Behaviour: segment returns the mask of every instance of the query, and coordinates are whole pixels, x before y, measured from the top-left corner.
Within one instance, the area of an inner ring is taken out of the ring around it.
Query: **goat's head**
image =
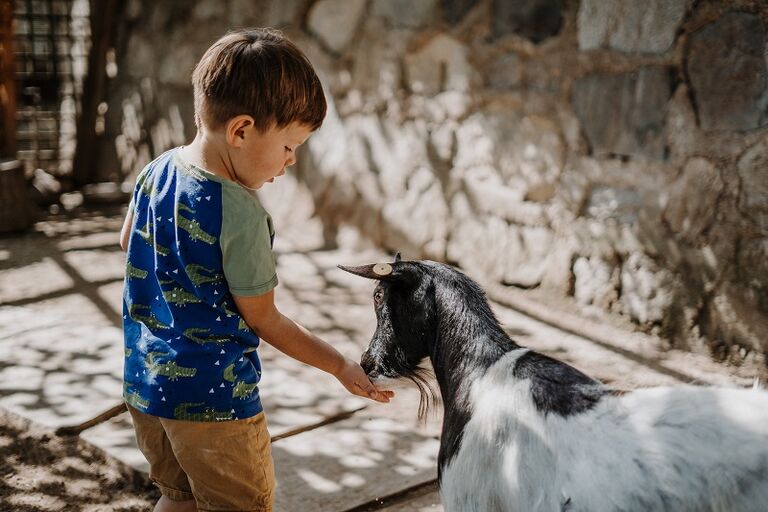
[[[373,296],[377,320],[377,328],[366,351],[362,354],[361,365],[374,382],[389,379],[406,378],[414,382],[419,388],[423,398],[419,414],[425,414],[430,398],[434,398],[434,392],[425,380],[425,370],[418,365],[429,355],[434,346],[437,333],[437,310],[435,301],[433,280],[427,264],[413,261],[401,261],[398,253],[393,263],[382,263],[351,267],[339,266],[342,270],[377,281]]]

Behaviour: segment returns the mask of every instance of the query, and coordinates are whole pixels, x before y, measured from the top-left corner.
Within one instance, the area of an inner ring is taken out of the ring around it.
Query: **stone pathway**
[[[121,297],[124,257],[117,244],[122,215],[116,211],[108,215],[86,214],[70,220],[54,219],[39,223],[35,233],[0,240],[0,406],[48,427],[74,425],[91,418],[120,402],[122,364]],[[436,491],[436,459],[440,418],[438,410],[424,425],[416,421],[417,392],[403,389],[391,405],[379,405],[348,395],[333,377],[290,359],[266,345],[259,350],[266,370],[260,388],[270,424],[279,485],[277,510],[350,511],[384,510],[388,512],[442,510]],[[358,359],[375,327],[371,296],[373,283],[342,272],[335,265],[368,263],[392,258],[350,236],[343,248],[322,249],[322,227],[304,211],[277,212],[286,220],[276,245],[281,283],[276,293],[279,309],[334,345],[346,355]],[[508,332],[521,343],[571,363],[590,374],[620,388],[693,380],[712,380],[748,384],[747,379],[695,356],[676,354],[667,357],[676,369],[669,372],[646,356],[558,329],[494,302],[494,308]],[[81,437],[131,466],[146,471],[146,462],[136,448],[127,413],[85,431]],[[685,368],[700,368],[698,375],[688,375]]]

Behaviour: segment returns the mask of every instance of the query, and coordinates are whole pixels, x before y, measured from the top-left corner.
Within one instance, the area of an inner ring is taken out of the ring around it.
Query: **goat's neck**
[[[486,302],[475,301],[475,307],[470,308],[467,304],[457,308],[454,300],[444,301],[443,305],[438,299],[437,327],[430,357],[443,401],[444,411],[440,450],[438,456],[438,478],[441,479],[443,469],[457,451],[460,443],[464,426],[471,416],[471,384],[506,353],[518,347],[501,328]]]
[[[431,352],[431,360],[445,407],[449,408],[467,403],[471,382],[486,371],[492,365],[506,353],[519,347],[503,330],[489,308],[487,304],[477,310],[461,310],[441,308],[434,347]]]

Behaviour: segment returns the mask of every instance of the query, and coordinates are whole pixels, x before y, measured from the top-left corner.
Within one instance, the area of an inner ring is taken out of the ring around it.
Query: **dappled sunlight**
[[[38,224],[38,233],[5,244],[11,254],[3,266],[0,293],[0,341],[5,349],[0,352],[0,404],[50,427],[81,422],[114,405],[122,394],[122,331],[118,305],[98,294],[100,285],[122,282],[124,258],[116,244],[115,219],[93,215],[68,222],[54,220]]]
[[[277,502],[281,510],[298,510],[303,503],[332,503],[334,508],[321,508],[325,510],[344,510],[366,502],[373,496],[382,496],[394,493],[402,488],[433,480],[436,476],[436,457],[438,441],[435,437],[415,432],[408,424],[384,418],[373,418],[363,412],[341,422],[305,433],[299,436],[277,441],[272,445],[279,484]],[[300,482],[312,488],[301,494],[291,492]],[[333,480],[328,479],[329,475],[335,475]]]

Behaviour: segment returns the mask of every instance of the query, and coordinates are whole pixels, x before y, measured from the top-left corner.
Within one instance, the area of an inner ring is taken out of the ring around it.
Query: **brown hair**
[[[195,122],[199,129],[203,124],[211,128],[218,128],[235,116],[246,114],[253,117],[257,128],[263,132],[272,127],[282,128],[294,122],[306,125],[314,131],[321,126],[327,107],[321,84],[310,62],[303,52],[277,30],[271,29],[244,29],[231,32],[221,38],[206,51],[193,72],[192,81],[194,92]]]

